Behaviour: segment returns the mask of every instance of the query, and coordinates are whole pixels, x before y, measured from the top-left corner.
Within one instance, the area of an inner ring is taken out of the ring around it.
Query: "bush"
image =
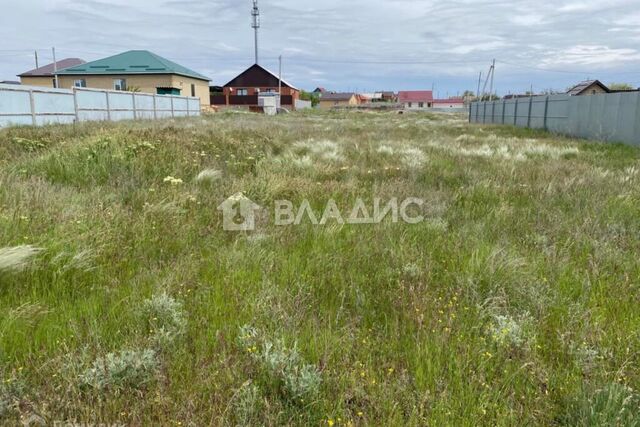
[[[319,393],[321,382],[321,374],[314,365],[306,364],[295,346],[288,349],[282,340],[271,341],[254,328],[245,325],[242,329],[238,341],[241,349],[251,355],[252,359],[257,362],[261,370],[265,372],[270,381],[291,401],[302,402],[315,396]]]
[[[154,380],[159,366],[155,351],[147,349],[140,351],[122,351],[119,353],[111,353],[95,361],[92,366],[81,377],[81,384],[91,387],[101,391],[107,390],[120,391],[128,389],[142,389]]]
[[[147,300],[143,304],[141,310],[141,314],[145,319],[148,327],[151,332],[151,338],[154,344],[159,348],[165,348],[171,345],[175,340],[186,332],[187,322],[182,304],[164,292]]]

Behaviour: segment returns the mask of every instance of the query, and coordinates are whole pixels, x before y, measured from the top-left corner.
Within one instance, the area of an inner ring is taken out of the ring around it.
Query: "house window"
[[[160,95],[181,95],[181,90],[177,88],[165,87],[161,87],[157,88],[157,94]]]
[[[419,102],[418,105],[419,108],[424,108],[424,102]]]
[[[428,108],[431,108],[432,107],[432,103],[428,103]]]
[[[265,91],[268,93],[277,93],[277,90],[272,88],[268,89]]]
[[[196,96],[196,93],[195,84],[191,84],[191,96],[194,97]]]
[[[127,89],[126,80],[124,79],[114,79],[113,82],[113,89],[117,91],[126,91]]]
[[[248,94],[248,89],[238,89],[237,91],[237,95],[240,96],[247,96]]]
[[[86,85],[86,80],[84,79],[76,79],[78,80],[74,80],[74,87],[84,88],[88,87]]]
[[[408,105],[409,108],[412,108],[413,106],[412,102],[409,102]]]

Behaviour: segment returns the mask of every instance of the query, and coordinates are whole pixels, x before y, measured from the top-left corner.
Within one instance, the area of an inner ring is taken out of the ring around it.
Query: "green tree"
[[[631,90],[635,89],[631,84],[625,83],[612,83],[608,85],[611,90]]]
[[[312,106],[314,107],[318,105],[320,101],[319,94],[305,91],[303,90],[300,95],[300,99],[306,101],[310,101],[312,102]]]

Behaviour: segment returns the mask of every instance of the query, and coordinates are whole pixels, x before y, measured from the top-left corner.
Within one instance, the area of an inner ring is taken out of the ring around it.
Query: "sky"
[[[492,60],[496,60],[494,85],[498,94],[562,90],[584,79],[600,79],[605,83],[626,82],[640,88],[640,15],[639,0],[308,0],[260,0],[261,19],[260,40],[260,64],[277,73],[279,55],[283,55],[283,76],[298,88],[312,90],[318,86],[337,91],[417,90],[434,88],[437,96],[442,98],[477,89],[479,72],[487,73]],[[34,50],[38,51],[41,65],[52,61],[51,47],[56,46],[57,58],[78,57],[90,61],[133,49],[147,49],[210,77],[213,85],[223,85],[254,62],[253,31],[251,27],[252,0],[12,0],[0,16],[0,80],[16,80],[15,75],[35,67]]]

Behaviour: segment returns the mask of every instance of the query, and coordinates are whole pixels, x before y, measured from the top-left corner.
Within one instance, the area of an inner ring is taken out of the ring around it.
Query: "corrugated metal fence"
[[[553,95],[484,102],[476,102],[471,105],[469,119],[471,123],[505,124],[536,129],[543,129],[561,134],[591,139],[640,145],[640,92],[629,92],[583,96]]]
[[[200,115],[200,102],[199,98],[91,89],[85,88],[75,88],[70,90],[8,85],[0,85],[0,127],[12,125],[41,125],[53,123],[72,123],[78,121],[110,121],[144,119],[154,119]]]

